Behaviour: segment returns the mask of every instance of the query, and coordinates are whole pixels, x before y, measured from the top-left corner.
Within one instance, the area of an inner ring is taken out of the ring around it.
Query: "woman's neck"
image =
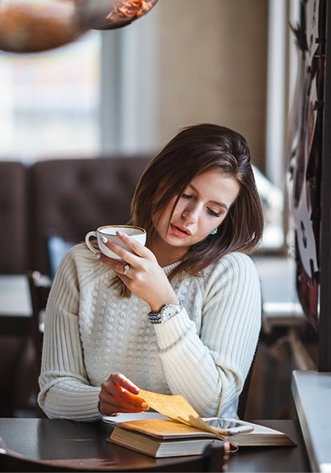
[[[152,251],[161,267],[165,267],[175,263],[181,261],[185,255],[187,251],[182,248],[177,248],[169,245],[161,239],[156,237],[153,241],[148,243],[148,248]]]

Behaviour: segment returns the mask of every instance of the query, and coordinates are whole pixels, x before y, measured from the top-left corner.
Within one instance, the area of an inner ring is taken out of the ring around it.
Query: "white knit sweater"
[[[151,310],[147,303],[133,295],[129,298],[119,298],[109,286],[114,273],[94,257],[83,243],[72,248],[64,258],[54,280],[47,305],[45,326],[42,368],[39,380],[40,385],[39,404],[48,417],[88,421],[100,418],[97,406],[101,383],[112,373],[121,372],[140,388],[166,394],[182,394],[202,416],[236,415],[237,400],[250,367],[257,344],[261,322],[261,307],[259,278],[254,264],[248,256],[240,253],[234,253],[223,258],[205,269],[201,277],[185,275],[175,278],[172,284],[184,307],[180,313],[163,324],[151,325],[146,314]],[[174,266],[169,266],[163,269],[168,274]]]

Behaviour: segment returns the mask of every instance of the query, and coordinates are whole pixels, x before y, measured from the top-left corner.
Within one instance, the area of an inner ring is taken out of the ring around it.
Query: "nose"
[[[198,205],[191,204],[186,206],[182,213],[182,217],[184,220],[186,224],[194,224],[198,222],[200,209]]]

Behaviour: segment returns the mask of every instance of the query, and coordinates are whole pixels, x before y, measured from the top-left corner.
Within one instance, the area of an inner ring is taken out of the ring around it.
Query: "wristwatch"
[[[165,322],[176,315],[182,311],[183,307],[184,306],[181,303],[177,304],[165,304],[161,309],[159,312],[149,312],[148,314],[149,320],[151,324],[160,324]]]

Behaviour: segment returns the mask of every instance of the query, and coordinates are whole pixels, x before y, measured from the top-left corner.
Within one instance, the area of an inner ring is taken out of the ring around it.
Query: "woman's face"
[[[174,250],[179,251],[181,258],[188,251],[189,247],[205,239],[211,232],[211,231],[219,226],[225,218],[231,206],[239,194],[240,185],[236,178],[227,175],[217,170],[210,170],[194,178],[180,197],[178,202],[172,215],[171,214],[176,198],[171,199],[155,225],[156,231],[163,244]]]

